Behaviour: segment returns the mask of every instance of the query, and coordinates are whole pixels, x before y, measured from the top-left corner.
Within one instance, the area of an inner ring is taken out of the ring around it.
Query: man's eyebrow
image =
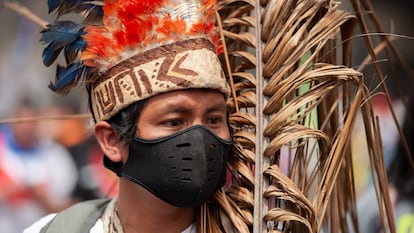
[[[171,104],[167,104],[163,109],[158,112],[162,114],[169,113],[189,113],[193,110],[192,108],[187,106],[177,105],[173,103],[169,103]],[[208,113],[214,112],[217,111],[227,111],[227,106],[228,105],[219,103],[208,107],[205,112]]]
[[[206,111],[206,113],[208,113],[218,111],[227,111],[227,106],[228,105],[219,103],[214,105],[213,105],[209,107]]]
[[[173,103],[169,104],[168,104],[159,112],[162,113],[170,113],[168,112],[177,113],[184,113],[191,112],[192,109],[189,107],[183,106],[179,106]]]

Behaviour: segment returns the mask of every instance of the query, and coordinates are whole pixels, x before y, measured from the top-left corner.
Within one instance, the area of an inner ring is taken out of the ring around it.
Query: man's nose
[[[194,118],[193,122],[192,120],[192,125],[190,126],[200,125],[204,125],[202,118]]]

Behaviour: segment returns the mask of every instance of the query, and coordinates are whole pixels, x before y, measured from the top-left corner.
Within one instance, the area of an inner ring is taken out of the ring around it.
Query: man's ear
[[[118,162],[122,161],[123,157],[122,156],[122,149],[121,147],[122,143],[119,139],[119,136],[109,123],[105,121],[100,121],[95,125],[94,130],[96,138],[102,150],[107,157],[114,162]]]

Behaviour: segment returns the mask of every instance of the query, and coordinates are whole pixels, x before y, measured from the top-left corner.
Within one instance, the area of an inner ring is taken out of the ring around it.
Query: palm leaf
[[[384,206],[389,228],[394,231],[387,187],[387,182],[381,146],[379,127],[372,110],[372,105],[369,99],[371,93],[366,87],[361,73],[351,68],[350,54],[352,47],[351,40],[355,26],[365,25],[361,18],[340,10],[336,2],[311,0],[249,1],[220,0],[219,5],[220,23],[226,50],[225,59],[233,94],[228,103],[232,111],[230,121],[235,129],[235,139],[237,143],[236,155],[232,162],[234,182],[227,194],[234,203],[237,214],[233,218],[245,221],[232,221],[237,228],[257,232],[318,232],[323,229],[328,232],[342,232],[357,231],[356,199],[351,150],[351,136],[358,113],[363,116],[373,174],[378,176],[378,206]],[[281,171],[281,162],[288,162],[288,167]],[[372,49],[374,44],[367,44]]]

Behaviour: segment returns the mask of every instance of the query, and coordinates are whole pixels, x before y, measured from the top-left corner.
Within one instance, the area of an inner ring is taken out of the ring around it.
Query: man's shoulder
[[[59,213],[55,214],[49,215],[41,219],[25,230],[23,233],[39,233],[43,232],[52,233],[58,233],[71,232],[69,233],[84,232],[98,233],[101,231],[89,231],[95,228],[95,230],[100,228],[95,227],[97,223],[105,209],[107,204],[111,200],[107,199],[95,199],[97,200],[92,200],[78,203]],[[45,227],[45,231],[41,230]]]
[[[23,233],[39,233],[43,227],[47,225],[56,215],[56,213],[52,214],[47,215],[35,222],[30,226],[23,231]]]

